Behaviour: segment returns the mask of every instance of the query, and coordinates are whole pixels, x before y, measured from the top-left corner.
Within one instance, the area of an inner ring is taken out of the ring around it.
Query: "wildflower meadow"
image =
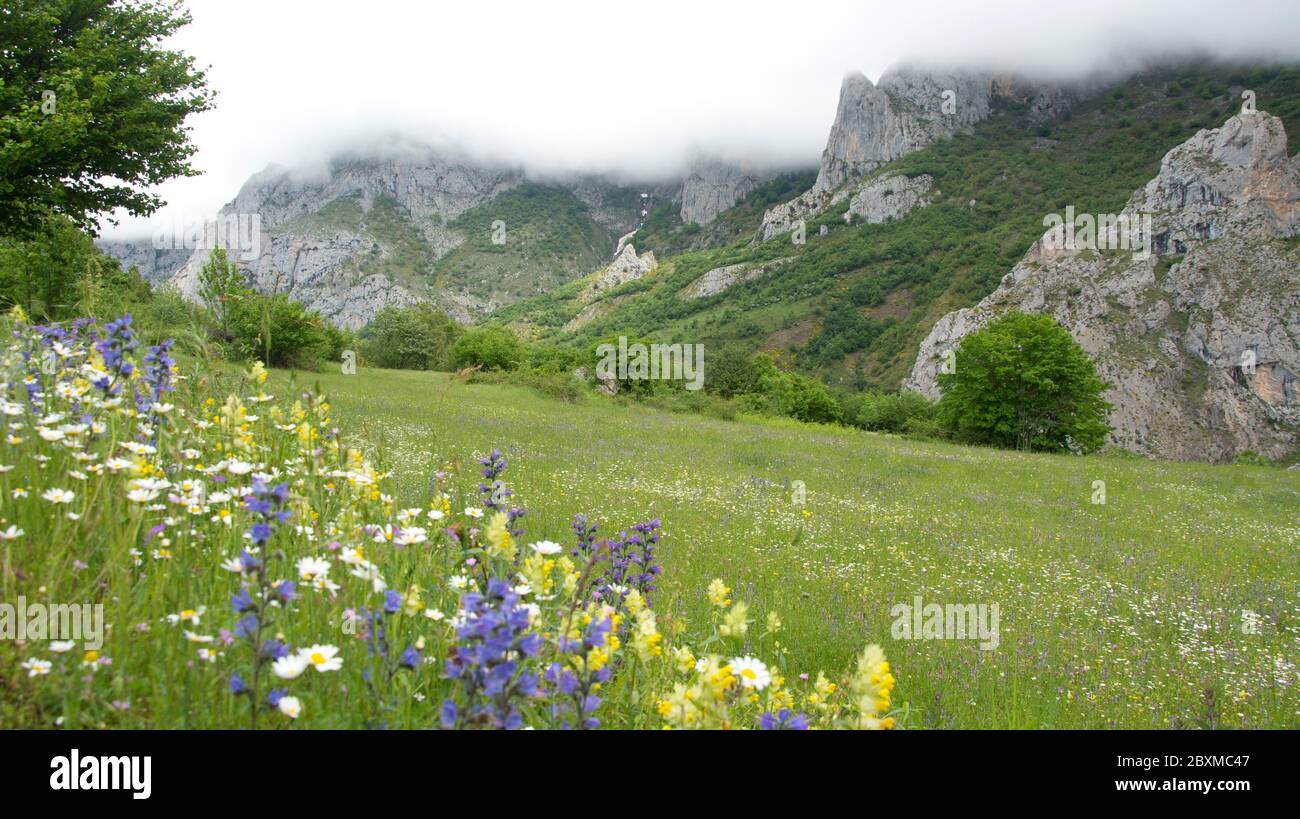
[[[906,725],[907,713],[892,700],[896,680],[878,635],[858,634],[853,652],[837,667],[795,666],[780,611],[745,600],[732,577],[711,577],[688,592],[700,604],[686,616],[680,583],[664,590],[663,537],[673,521],[660,516],[594,509],[571,516],[561,530],[541,509],[558,498],[519,490],[512,458],[487,445],[481,454],[445,451],[418,461],[338,418],[326,394],[255,365],[243,372],[173,357],[171,342],[143,345],[130,319],[33,327],[17,312],[6,320],[0,391],[6,438],[0,446],[4,602],[50,608],[5,610],[0,648],[0,722],[8,727],[325,728],[628,728],[885,729]],[[102,611],[102,631],[68,640],[66,617],[45,616],[59,606]],[[430,403],[427,420],[434,428],[453,422],[451,405]]]

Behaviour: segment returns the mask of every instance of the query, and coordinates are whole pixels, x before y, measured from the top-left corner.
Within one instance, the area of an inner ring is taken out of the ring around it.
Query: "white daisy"
[[[750,656],[730,659],[730,665],[733,673],[741,682],[744,687],[762,691],[771,683],[771,677],[768,667],[762,661]]]
[[[289,654],[275,660],[272,665],[272,672],[281,679],[294,679],[301,675],[309,665],[309,660],[300,653],[294,654]]]
[[[337,656],[338,648],[331,645],[314,645],[308,648],[302,649],[298,653],[319,672],[339,670],[342,666],[342,658]]]

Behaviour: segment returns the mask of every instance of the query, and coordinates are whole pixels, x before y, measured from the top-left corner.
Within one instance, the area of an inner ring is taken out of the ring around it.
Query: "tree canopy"
[[[1091,360],[1066,329],[1049,316],[1011,312],[961,340],[952,372],[940,373],[939,384],[943,392],[938,409],[938,420],[961,440],[1029,450],[1089,452],[1100,448],[1110,430],[1106,418],[1110,405],[1101,397],[1107,385],[1098,378]]]
[[[163,47],[163,41],[190,22],[190,16],[177,4],[143,0],[7,0],[0,12],[0,235],[33,236],[53,215],[62,215],[93,234],[98,216],[120,208],[133,215],[148,215],[162,205],[160,198],[143,189],[173,177],[197,175],[188,162],[195,149],[183,124],[188,116],[211,108],[214,95],[190,56]]]

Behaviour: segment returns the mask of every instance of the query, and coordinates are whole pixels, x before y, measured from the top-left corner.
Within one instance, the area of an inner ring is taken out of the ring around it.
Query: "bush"
[[[233,349],[238,356],[259,359],[269,366],[317,369],[323,360],[336,357],[341,350],[345,336],[315,312],[281,294],[268,296],[249,291],[235,302],[229,318]]]
[[[394,369],[449,370],[452,363],[452,348],[465,331],[459,324],[427,302],[401,307],[389,306],[382,308],[358,335],[361,350],[367,361],[375,366]]]
[[[850,424],[868,430],[900,434],[906,431],[911,420],[928,421],[933,417],[934,405],[921,394],[906,391],[898,393],[867,393],[849,402],[851,415],[846,413],[845,421]]]
[[[1060,451],[1070,449],[1087,452],[1100,448],[1110,430],[1105,417],[1110,405],[1101,398],[1106,386],[1097,376],[1092,361],[1067,331],[1049,315],[1031,315],[1013,311],[965,337],[956,353],[954,372],[939,374],[939,385],[944,392],[937,411],[941,424],[962,440],[1028,450]]]
[[[841,412],[840,405],[825,385],[806,376],[779,369],[772,354],[760,353],[754,357],[753,362],[757,373],[755,390],[742,398],[741,406],[752,410],[791,417],[802,421],[818,423],[834,423],[840,420]]]
[[[479,366],[486,370],[505,371],[516,369],[524,358],[525,348],[515,335],[507,329],[499,327],[485,327],[466,331],[454,344],[451,351],[452,365],[457,369]]]

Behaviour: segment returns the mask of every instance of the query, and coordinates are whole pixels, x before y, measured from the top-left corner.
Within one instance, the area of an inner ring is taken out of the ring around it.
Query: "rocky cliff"
[[[119,261],[124,269],[136,267],[143,279],[151,285],[157,285],[167,282],[184,264],[192,254],[190,250],[154,249],[151,238],[137,241],[109,240],[100,240],[95,243],[100,250]]]
[[[769,171],[760,171],[745,164],[735,164],[715,159],[696,161],[682,183],[680,217],[683,222],[702,226],[711,223],[718,215],[734,206],[761,184],[775,175]]]
[[[697,160],[684,178],[634,185],[590,173],[538,182],[516,167],[486,165],[457,152],[400,142],[335,157],[326,167],[308,171],[273,167],[251,177],[216,219],[255,215],[261,222],[254,249],[228,253],[259,291],[286,293],[340,326],[359,329],[383,306],[429,300],[466,324],[502,306],[595,271],[614,257],[617,261],[655,203],[670,199],[688,224],[707,225],[773,174],[713,158]],[[105,251],[139,267],[150,283],[172,283],[193,299],[200,270],[211,250],[154,252],[146,243],[105,243]],[[211,228],[201,245],[206,249],[218,244]],[[633,254],[632,266],[644,264]]]
[[[1066,88],[1010,76],[997,76],[986,73],[901,67],[885,72],[877,85],[858,72],[844,77],[835,117],[821,160],[818,176],[813,187],[795,199],[773,207],[765,213],[761,230],[763,242],[792,229],[797,221],[811,218],[827,207],[856,195],[861,178],[886,164],[931,143],[967,131],[990,115],[995,99],[1003,98],[1027,105],[1034,119],[1050,119],[1068,110],[1072,101],[1084,93],[1082,86]]]
[[[1289,157],[1282,121],[1261,111],[1243,111],[1219,128],[1203,130],[1164,157],[1157,177],[1135,192],[1120,215],[1137,224],[1149,217],[1149,252],[1114,249],[1114,241],[1066,242],[1064,225],[1053,226],[1003,279],[999,287],[978,305],[943,316],[923,342],[906,387],[936,397],[939,356],[996,316],[1011,310],[1053,314],[1093,358],[1109,389],[1113,444],[1138,453],[1169,458],[1225,460],[1248,449],[1274,459],[1294,449],[1300,424],[1300,203],[1300,155]]]

